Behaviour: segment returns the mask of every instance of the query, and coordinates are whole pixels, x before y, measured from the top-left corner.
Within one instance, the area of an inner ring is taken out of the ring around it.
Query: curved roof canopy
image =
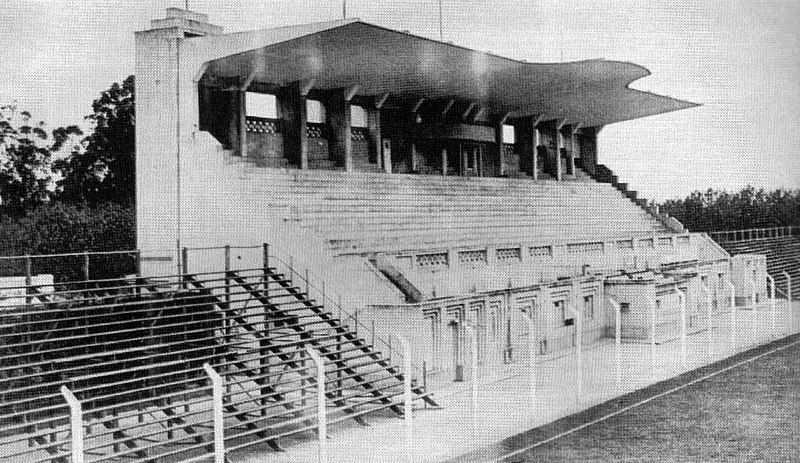
[[[190,39],[227,52],[240,51],[210,60],[204,77],[242,84],[252,82],[281,86],[298,81],[313,81],[313,88],[324,90],[356,88],[358,95],[377,96],[389,93],[392,101],[451,100],[465,101],[483,106],[491,113],[516,117],[535,115],[548,119],[561,118],[587,126],[598,126],[692,107],[696,104],[629,88],[630,83],[650,74],[647,69],[631,63],[601,60],[546,64],[522,62],[392,30],[355,20],[345,20],[290,27]]]

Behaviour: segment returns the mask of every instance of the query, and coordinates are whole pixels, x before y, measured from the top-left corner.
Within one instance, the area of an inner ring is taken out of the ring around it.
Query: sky
[[[632,87],[703,104],[696,108],[610,125],[601,131],[599,159],[644,197],[659,200],[682,197],[694,190],[712,188],[735,190],[749,184],[765,188],[800,188],[800,4],[795,0],[504,0],[442,0],[443,39],[468,47],[531,62],[556,62],[599,58],[634,62],[648,68],[653,74],[634,83]],[[167,7],[184,7],[184,0],[7,0],[0,12],[0,62],[7,64],[0,71],[0,105],[14,102],[52,127],[80,123],[91,110],[91,101],[113,82],[118,82],[134,72],[134,31],[148,28],[150,19],[162,18]],[[211,21],[229,32],[342,18],[342,2],[302,0],[189,0],[190,9],[208,14]],[[439,4],[437,0],[348,0],[347,14],[368,22],[436,39],[439,35]]]

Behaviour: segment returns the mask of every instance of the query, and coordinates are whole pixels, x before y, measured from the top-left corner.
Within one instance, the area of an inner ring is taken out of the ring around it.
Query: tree
[[[79,143],[76,138],[83,134],[76,125],[57,129],[50,138],[43,122],[35,122],[29,112],[20,110],[14,105],[0,106],[0,206],[4,213],[15,215],[49,201],[57,194],[60,175],[54,167],[60,159],[67,158],[73,152],[79,151]]]
[[[681,200],[669,200],[662,205],[661,210],[680,221],[690,230],[700,232],[788,226],[800,226],[800,190],[791,190],[779,189],[769,192],[752,186],[748,186],[733,194],[723,190],[708,189],[704,192],[698,190]]]
[[[79,155],[74,156],[64,164],[63,199],[72,202],[86,202],[93,204],[112,202],[123,204],[132,204],[135,199],[135,105],[134,77],[132,74],[121,83],[113,83],[110,88],[104,91],[99,98],[94,100],[92,105],[93,113],[85,118],[93,123],[94,131],[84,140],[85,151]]]

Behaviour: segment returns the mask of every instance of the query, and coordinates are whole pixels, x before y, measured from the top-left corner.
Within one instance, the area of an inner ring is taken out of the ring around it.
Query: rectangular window
[[[508,144],[515,144],[515,129],[513,125],[508,125],[504,124],[502,129],[502,133],[503,143]]]
[[[594,295],[588,295],[583,297],[584,303],[584,319],[594,319]]]
[[[278,119],[277,102],[275,95],[269,94],[250,92],[246,92],[245,100],[246,114],[248,116],[261,118],[274,119]]]
[[[368,127],[368,123],[366,110],[363,107],[355,105],[351,105],[351,127],[365,128]]]
[[[630,303],[624,302],[622,303],[620,303],[620,312],[623,313],[629,313],[630,311]]]
[[[324,105],[320,101],[316,100],[312,100],[308,99],[310,100],[306,100],[307,118],[307,122],[312,123],[326,123],[326,114]]]

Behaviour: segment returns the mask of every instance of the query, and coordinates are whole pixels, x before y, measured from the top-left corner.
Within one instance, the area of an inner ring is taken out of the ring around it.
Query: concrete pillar
[[[503,139],[503,127],[504,120],[494,121],[495,144],[495,148],[497,152],[497,166],[496,171],[498,176],[502,176],[506,174],[506,168],[505,155],[503,147],[504,140]]]
[[[284,156],[304,170],[308,169],[307,117],[306,96],[300,93],[300,83],[294,83],[282,88],[278,95],[280,114],[283,124],[283,138]]]
[[[370,137],[370,156],[373,156],[376,161],[387,173],[391,173],[391,161],[386,159],[384,153],[382,147],[381,118],[379,108],[367,109],[368,128]]]
[[[247,137],[246,114],[246,91],[242,90],[242,91],[237,92],[238,96],[238,145],[237,150],[240,157],[247,157]]]
[[[230,145],[230,149],[237,155],[241,155],[240,134],[240,130],[241,126],[240,122],[241,114],[241,106],[240,102],[241,98],[241,92],[231,92],[229,98],[227,107],[228,123],[228,137]]]
[[[581,146],[581,153],[584,170],[590,175],[594,175],[596,171],[596,167],[598,163],[598,150],[597,137],[602,127],[592,127],[590,128],[584,128],[582,136],[583,143]]]
[[[329,150],[330,156],[333,159],[340,165],[344,166],[346,172],[353,171],[352,146],[351,115],[351,108],[349,100],[346,97],[347,90],[337,90],[332,92],[327,99],[326,110],[327,108],[327,121],[330,128]]]
[[[442,148],[441,153],[441,161],[442,175],[445,176],[447,175],[448,166],[447,161],[447,157],[448,153],[446,148]]]
[[[569,130],[568,153],[567,170],[567,174],[571,175],[575,175],[575,156],[574,158],[575,150],[576,138],[574,128],[574,126],[570,126]]]
[[[412,172],[418,172],[419,169],[418,156],[415,142],[411,142],[411,148],[410,146],[411,156],[411,168]]]
[[[563,176],[561,161],[561,151],[564,146],[564,138],[560,129],[557,124],[555,130],[556,141],[555,164],[555,172],[556,180],[561,181]]]
[[[541,135],[539,129],[534,125],[532,129],[532,149],[530,155],[532,156],[531,167],[531,175],[534,180],[538,179],[538,148],[541,144]]]
[[[520,167],[535,179],[537,178],[538,165],[537,154],[537,148],[540,144],[540,133],[536,126],[538,123],[538,117],[525,117],[514,120],[515,136],[515,144],[520,156]]]

